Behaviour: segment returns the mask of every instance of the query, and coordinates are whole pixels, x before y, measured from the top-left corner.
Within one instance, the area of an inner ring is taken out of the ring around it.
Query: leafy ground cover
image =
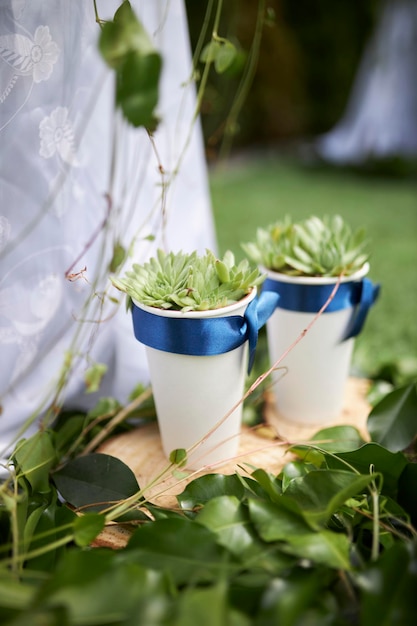
[[[295,220],[302,219],[314,214],[318,216],[340,214],[355,228],[365,227],[370,240],[371,254],[371,278],[382,285],[381,296],[355,346],[353,367],[356,374],[374,376],[384,368],[384,375],[415,376],[417,369],[416,361],[417,349],[417,291],[415,287],[417,280],[417,185],[415,180],[369,176],[335,170],[302,167],[294,161],[273,155],[240,158],[211,170],[210,180],[214,213],[220,251],[231,248],[238,258],[243,254],[240,243],[252,240],[257,227],[263,227],[289,214]]]
[[[417,608],[417,537],[415,419],[417,408],[416,385],[392,391],[374,408],[367,420],[371,441],[365,443],[356,429],[347,425],[318,432],[311,442],[293,445],[295,455],[277,476],[250,466],[233,475],[208,474],[191,481],[179,496],[176,509],[154,506],[129,468],[116,458],[103,454],[73,454],[74,423],[71,438],[65,421],[52,430],[40,431],[17,448],[14,457],[17,473],[2,485],[0,572],[0,622],[5,625],[47,624],[51,626],[189,626],[199,623],[209,626],[327,625],[407,626],[413,622]],[[113,519],[123,523],[127,538],[127,546],[118,550],[89,547],[96,537]],[[94,417],[87,416],[78,425],[80,437]],[[166,472],[179,472],[175,465],[167,465]]]

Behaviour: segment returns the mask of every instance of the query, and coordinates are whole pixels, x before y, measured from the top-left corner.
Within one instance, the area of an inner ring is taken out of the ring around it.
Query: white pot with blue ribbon
[[[221,463],[236,456],[238,452],[242,417],[242,399],[244,392],[245,375],[253,363],[259,330],[274,311],[279,295],[272,292],[264,292],[258,299],[256,288],[239,302],[220,309],[188,312],[164,310],[133,302],[132,314],[135,337],[145,345],[163,451],[167,457],[176,449],[193,449],[187,456],[186,468],[195,469]],[[236,404],[235,409],[222,421]]]
[[[305,335],[279,364],[272,375],[274,383],[273,388],[278,414],[286,420],[301,424],[322,425],[340,417],[343,407],[346,385],[350,370],[354,340],[361,330],[370,309],[378,297],[379,287],[366,278],[370,268],[368,262],[357,273],[342,278],[333,298]],[[292,276],[266,270],[267,278],[263,285],[263,293],[269,291],[279,294],[276,310],[267,323],[267,338],[271,366],[279,360],[286,351],[309,325],[329,298],[338,282],[338,277],[316,277]]]

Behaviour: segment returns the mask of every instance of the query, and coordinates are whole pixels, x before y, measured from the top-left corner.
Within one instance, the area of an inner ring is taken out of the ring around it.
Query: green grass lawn
[[[373,376],[386,364],[397,363],[403,372],[417,373],[417,181],[374,177],[322,168],[305,168],[291,161],[275,156],[237,159],[209,171],[213,206],[220,253],[229,248],[240,258],[244,257],[240,242],[252,240],[257,226],[264,226],[289,214],[296,220],[313,215],[340,214],[355,228],[361,226],[366,227],[372,253],[370,279],[381,284],[381,295],[355,345],[353,368],[354,373]]]

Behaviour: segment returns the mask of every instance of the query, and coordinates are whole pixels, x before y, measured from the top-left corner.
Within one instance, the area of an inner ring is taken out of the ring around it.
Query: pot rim
[[[189,311],[185,312],[176,310],[158,308],[143,304],[133,298],[132,300],[136,306],[147,312],[164,317],[182,319],[186,318],[191,319],[197,319],[215,317],[221,317],[232,314],[237,310],[247,306],[257,295],[257,288],[253,287],[249,293],[244,296],[241,300],[221,308],[199,311]]]
[[[335,284],[339,281],[339,276],[293,276],[283,273],[277,272],[260,265],[260,269],[267,274],[268,278],[279,282],[312,285],[322,285]],[[340,281],[343,283],[356,281],[361,279],[369,273],[370,265],[367,261],[360,270],[348,276],[343,276]]]

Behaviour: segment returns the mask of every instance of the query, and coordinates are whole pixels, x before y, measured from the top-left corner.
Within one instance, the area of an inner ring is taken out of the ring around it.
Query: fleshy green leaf
[[[246,258],[236,264],[232,251],[227,251],[222,259],[218,259],[209,249],[200,257],[195,250],[191,253],[175,252],[166,253],[158,248],[156,255],[141,265],[136,264],[121,278],[111,277],[114,286],[142,304],[159,308],[186,311],[194,310],[201,311],[217,309],[239,301],[256,287],[262,283],[266,276],[257,268],[251,268]]]
[[[252,260],[270,269],[291,275],[322,276],[337,276],[343,272],[347,277],[363,267],[370,255],[363,251],[366,243],[363,239],[363,230],[353,233],[347,223],[339,216],[321,218],[314,216],[299,222],[292,223],[291,217],[287,216],[282,222],[277,222],[257,231],[255,241],[242,244],[242,248]]]

